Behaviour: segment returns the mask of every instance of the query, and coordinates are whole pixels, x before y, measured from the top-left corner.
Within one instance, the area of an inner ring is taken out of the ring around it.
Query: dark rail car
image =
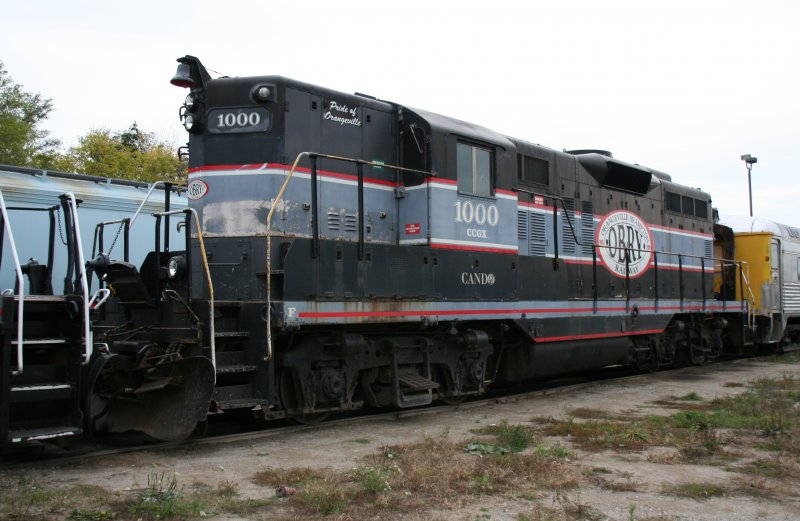
[[[155,214],[155,248],[140,267],[102,255],[87,264],[113,296],[98,310],[89,312],[96,348],[84,374],[82,411],[89,432],[139,429],[166,440],[185,437],[210,414],[245,408],[269,418],[289,417],[302,421],[316,421],[328,413],[367,407],[409,407],[481,394],[490,385],[619,364],[634,364],[649,371],[682,360],[698,363],[754,346],[745,272],[733,259],[733,233],[714,223],[710,194],[673,182],[668,174],[615,159],[607,151],[557,151],[451,118],[357,94],[347,94],[276,76],[211,79],[198,59],[182,57],[173,84],[190,89],[180,115],[189,134],[189,209]],[[179,245],[161,239],[170,222],[180,221],[186,239]]]

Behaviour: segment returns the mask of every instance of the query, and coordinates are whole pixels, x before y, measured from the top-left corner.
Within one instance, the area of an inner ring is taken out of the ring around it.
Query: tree
[[[53,109],[52,100],[43,98],[41,94],[27,92],[10,78],[3,64],[0,60],[0,163],[23,166],[46,168],[52,167],[59,153],[60,141],[49,136],[49,132],[39,127],[40,123],[45,120]]]
[[[81,138],[78,145],[72,148],[57,162],[57,167],[62,170],[81,172],[85,174],[150,182],[165,180],[181,183],[185,182],[186,166],[177,158],[169,143],[160,141],[156,138],[154,133],[143,132],[135,121],[127,130],[120,132],[113,132],[107,129],[93,130]]]

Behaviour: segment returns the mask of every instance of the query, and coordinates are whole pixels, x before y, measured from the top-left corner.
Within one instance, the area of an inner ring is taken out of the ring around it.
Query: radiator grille
[[[545,220],[545,216],[539,213],[529,212],[530,225],[529,246],[530,254],[535,255],[544,256],[546,252],[546,241]]]
[[[562,215],[561,229],[562,231],[562,251],[564,254],[573,255],[576,253],[576,245],[575,238],[573,234],[573,230],[578,234],[578,230],[575,227],[575,200],[570,198],[564,198],[564,206],[566,209],[566,215]],[[570,227],[570,223],[572,223],[572,228]]]

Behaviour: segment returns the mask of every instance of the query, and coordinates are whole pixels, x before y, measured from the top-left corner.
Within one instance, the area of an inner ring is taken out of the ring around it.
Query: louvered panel
[[[340,230],[340,216],[337,212],[329,211],[327,213],[327,228],[330,230]]]
[[[592,247],[594,240],[595,227],[593,211],[593,203],[590,201],[581,201],[581,212],[580,235],[582,246],[582,253],[585,255],[591,255]]]
[[[344,232],[356,232],[358,228],[358,220],[356,214],[344,214]]]
[[[712,258],[713,256],[713,242],[710,240],[705,240],[704,243],[704,256],[707,258]]]
[[[529,228],[528,227],[528,216],[529,212],[524,210],[518,210],[517,215],[518,239],[523,241],[528,239]]]
[[[531,212],[529,215],[530,221],[530,238],[529,247],[531,255],[535,255],[544,256],[546,252],[546,241],[545,218],[543,214]]]
[[[566,215],[562,215],[561,229],[562,231],[562,252],[566,255],[574,255],[576,252],[576,243],[573,234],[573,229],[575,228],[575,200],[570,198],[564,198],[564,205],[566,209]],[[572,223],[572,228],[570,227],[570,223]],[[574,230],[577,234],[577,229]]]
[[[800,283],[785,283],[783,289],[783,296],[784,310],[788,312],[800,312]]]

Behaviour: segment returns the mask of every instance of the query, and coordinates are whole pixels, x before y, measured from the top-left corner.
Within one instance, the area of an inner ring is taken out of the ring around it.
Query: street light
[[[739,158],[745,162],[748,173],[748,187],[750,215],[752,218],[753,214],[752,196],[751,179],[751,175],[752,165],[759,160],[755,157],[754,157],[749,154],[745,154]]]

